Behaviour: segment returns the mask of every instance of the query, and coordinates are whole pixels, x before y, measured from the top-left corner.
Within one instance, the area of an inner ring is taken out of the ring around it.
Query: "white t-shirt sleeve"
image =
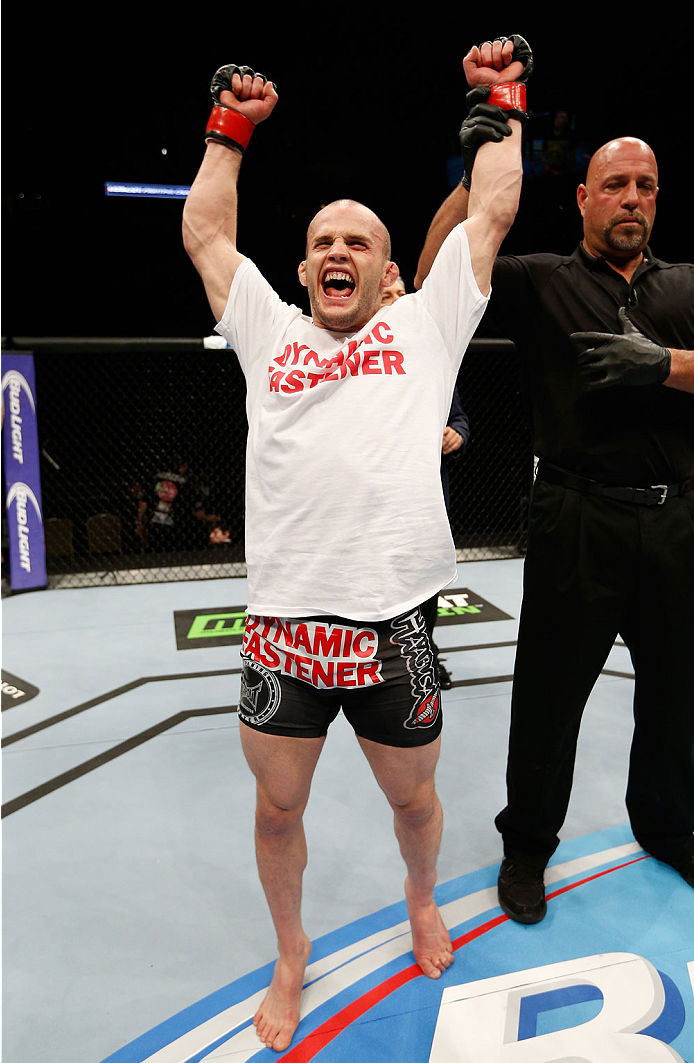
[[[454,360],[460,361],[471,336],[486,308],[489,296],[484,296],[478,286],[473,272],[468,238],[463,225],[459,224],[451,232],[444,241],[422,286],[420,294],[429,313],[441,334],[444,344]]]
[[[283,302],[252,261],[246,257],[237,270],[233,279],[224,313],[221,320],[215,327],[215,331],[223,336],[236,353],[244,370],[250,367],[257,359],[267,355],[268,347],[276,333],[282,331],[293,317],[302,315],[300,309]]]

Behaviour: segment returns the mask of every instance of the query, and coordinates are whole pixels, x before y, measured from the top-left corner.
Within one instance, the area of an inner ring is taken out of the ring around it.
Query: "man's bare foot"
[[[253,1019],[259,1039],[267,1046],[278,1052],[288,1048],[300,1020],[300,1000],[305,970],[311,950],[310,940],[306,938],[303,944],[291,955],[281,955],[276,962],[272,980],[267,993]]]
[[[407,879],[405,886],[405,893],[412,934],[414,955],[423,973],[428,977],[436,979],[452,964],[454,959],[450,937],[435,902],[431,899],[419,903]]]

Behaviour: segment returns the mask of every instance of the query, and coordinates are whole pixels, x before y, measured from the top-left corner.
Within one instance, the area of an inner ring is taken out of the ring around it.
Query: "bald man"
[[[238,355],[247,383],[248,436],[246,491],[247,624],[242,650],[243,672],[238,710],[242,748],[257,782],[256,851],[259,873],[276,931],[279,953],[270,986],[253,1020],[261,1042],[277,1051],[287,1049],[299,1022],[301,993],[311,945],[301,919],[301,891],[307,852],[302,820],[313,776],[330,724],[341,709],[351,724],[377,782],[393,810],[395,831],[406,868],[405,892],[415,958],[425,976],[438,979],[453,960],[450,937],[433,898],[443,816],[434,783],[442,720],[439,685],[420,604],[456,577],[455,555],[439,475],[441,440],[461,359],[486,305],[494,257],[515,216],[521,185],[520,121],[510,118],[507,139],[480,148],[478,181],[466,222],[449,234],[424,289],[382,307],[382,294],[398,277],[385,224],[368,207],[349,198],[330,203],[312,219],[298,275],[309,296],[310,316],[279,299],[253,262],[237,250],[237,178],[254,127],[268,118],[279,100],[274,86],[252,70],[229,66],[215,74],[207,150],[184,208],[184,244],[201,276],[220,332]],[[474,65],[495,80],[514,80],[513,44],[498,71],[474,49]]]
[[[535,454],[540,458],[532,499],[513,692],[507,775],[507,805],[495,820],[505,845],[498,886],[501,906],[510,917],[522,923],[536,923],[545,915],[544,868],[556,847],[570,797],[579,727],[585,704],[618,635],[631,653],[635,676],[634,727],[626,801],[634,836],[647,852],[670,865],[694,887],[694,697],[691,666],[694,625],[694,265],[660,262],[649,249],[658,192],[657,164],[652,149],[641,140],[625,136],[607,143],[594,154],[576,200],[583,219],[583,241],[570,256],[550,254],[498,258],[493,273],[493,295],[484,321],[517,344],[532,409]],[[420,261],[416,285],[421,284],[449,227],[466,216],[468,192],[462,185],[451,194],[434,219]]]

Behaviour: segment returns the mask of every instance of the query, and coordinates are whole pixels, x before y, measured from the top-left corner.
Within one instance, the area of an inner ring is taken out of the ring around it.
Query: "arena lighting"
[[[190,186],[151,184],[139,184],[128,182],[105,182],[105,195],[110,196],[132,197],[139,198],[180,199],[186,198],[190,190]]]

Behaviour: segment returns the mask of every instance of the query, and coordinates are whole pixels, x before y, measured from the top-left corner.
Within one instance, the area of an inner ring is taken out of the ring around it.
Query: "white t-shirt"
[[[346,335],[320,329],[298,307],[282,302],[249,258],[236,271],[223,317],[216,329],[237,353],[246,378],[248,427],[245,537],[249,614],[293,617],[329,614],[351,619],[376,621],[391,618],[431,597],[456,578],[456,558],[440,480],[441,445],[459,365],[487,303],[474,280],[465,228],[457,226],[445,241],[421,290],[380,309],[360,331]]]

